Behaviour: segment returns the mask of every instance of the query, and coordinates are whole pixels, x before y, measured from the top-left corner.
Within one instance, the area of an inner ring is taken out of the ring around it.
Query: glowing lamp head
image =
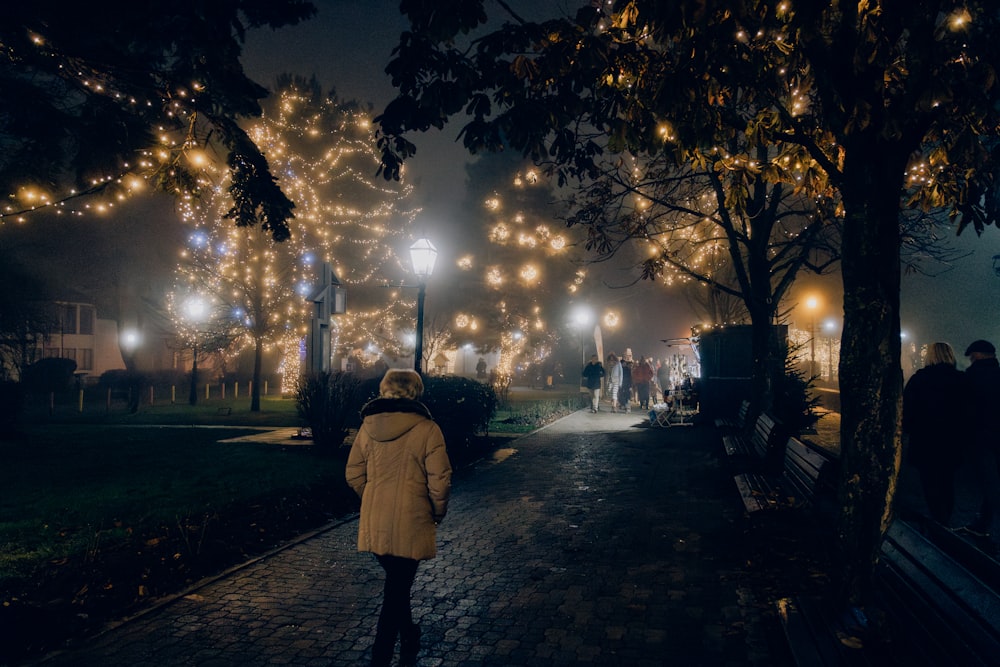
[[[409,249],[414,272],[421,280],[428,278],[432,275],[438,252],[435,246],[427,238],[420,238]]]
[[[193,322],[199,322],[203,320],[207,313],[207,305],[202,297],[198,296],[191,296],[184,303],[184,312],[186,317]]]
[[[130,352],[136,349],[140,341],[139,333],[135,329],[124,330],[121,336],[121,342],[123,347]]]

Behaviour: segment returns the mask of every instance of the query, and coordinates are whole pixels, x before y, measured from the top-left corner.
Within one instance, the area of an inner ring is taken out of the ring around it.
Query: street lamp
[[[418,373],[422,373],[423,347],[424,304],[426,292],[426,281],[432,274],[438,252],[434,245],[427,238],[420,238],[409,249],[414,272],[419,281],[417,319],[415,337],[414,368]]]
[[[140,341],[140,336],[137,330],[131,329],[126,329],[121,336],[121,344],[127,355],[131,356],[137,348]]]
[[[587,306],[579,305],[574,310],[572,314],[572,322],[579,328],[582,365],[586,365],[586,351],[584,343],[584,335],[587,327],[591,322],[593,318],[593,313]]]
[[[816,311],[819,304],[818,299],[814,296],[810,296],[806,301],[806,307],[810,314],[810,377],[815,376],[816,372],[815,358],[816,358],[815,350],[816,328]]]
[[[826,333],[828,342],[828,378],[830,382],[833,382],[834,374],[834,363],[833,346],[834,338],[838,329],[838,322],[831,318],[825,321],[823,327]]]
[[[194,336],[193,337],[193,353],[191,379],[189,395],[189,404],[193,406],[197,404],[197,383],[198,361],[198,325],[203,321],[207,311],[207,307],[204,300],[199,296],[191,296],[184,303],[184,312],[186,317],[193,325]]]

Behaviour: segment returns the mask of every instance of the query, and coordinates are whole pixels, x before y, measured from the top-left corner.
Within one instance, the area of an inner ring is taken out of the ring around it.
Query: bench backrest
[[[755,454],[761,458],[767,458],[770,450],[772,441],[777,432],[778,422],[764,412],[758,418],[755,424],[754,431],[751,437],[751,441]]]
[[[910,525],[897,519],[891,524],[882,544],[877,572],[880,592],[890,606],[890,611],[907,629],[921,627],[935,629],[928,641],[920,642],[921,657],[926,658],[929,664],[990,664],[1000,653],[1000,595],[974,576],[962,565],[947,555]]]
[[[794,486],[797,494],[807,497],[811,499],[815,496],[817,487],[825,466],[832,464],[834,460],[832,455],[825,455],[816,450],[794,437],[790,437],[786,443],[784,469],[786,477]]]

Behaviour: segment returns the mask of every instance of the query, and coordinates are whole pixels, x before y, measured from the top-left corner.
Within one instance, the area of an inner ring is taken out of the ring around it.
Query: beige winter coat
[[[421,560],[433,558],[436,554],[436,525],[447,513],[452,471],[441,430],[421,403],[403,399],[377,399],[365,406],[363,423],[352,446],[346,468],[346,481],[362,499],[358,535],[358,550]]]

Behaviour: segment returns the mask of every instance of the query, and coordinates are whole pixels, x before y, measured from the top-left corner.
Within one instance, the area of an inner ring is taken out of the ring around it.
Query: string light
[[[246,331],[230,350],[234,355],[260,337],[282,354],[283,388],[295,387],[300,371],[301,342],[307,330],[313,304],[306,299],[316,282],[319,262],[328,262],[341,282],[352,294],[351,309],[333,319],[334,348],[344,353],[357,349],[368,358],[364,350],[375,349],[400,357],[406,347],[402,332],[412,328],[413,302],[380,285],[400,282],[408,273],[407,261],[396,254],[395,248],[406,247],[407,231],[419,211],[408,203],[413,189],[407,184],[373,179],[378,153],[369,117],[334,99],[317,100],[293,85],[278,92],[275,107],[248,128],[248,133],[267,158],[282,190],[295,202],[291,239],[277,244],[260,227],[237,227],[225,216],[231,204],[225,179],[213,186],[204,200],[186,199],[181,206],[184,221],[193,228],[177,269],[178,286],[196,283],[245,312]],[[254,312],[266,314],[266,322],[256,322]]]

